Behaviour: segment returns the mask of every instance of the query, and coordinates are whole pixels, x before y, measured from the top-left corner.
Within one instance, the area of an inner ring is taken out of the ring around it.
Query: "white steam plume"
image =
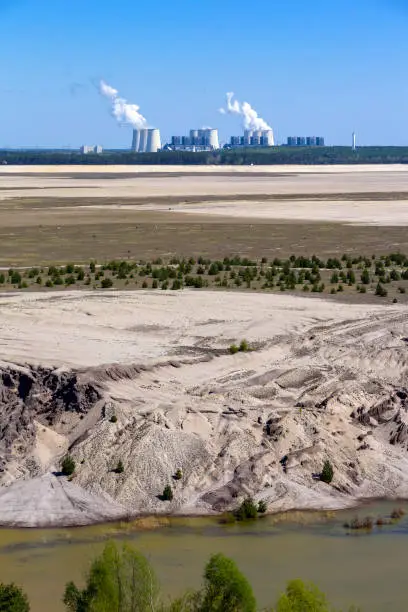
[[[138,129],[145,128],[148,124],[146,119],[139,111],[140,107],[135,104],[129,104],[126,99],[122,98],[118,95],[118,91],[102,80],[100,83],[99,90],[103,96],[111,100],[112,108],[112,114],[120,124],[129,124]]]
[[[243,117],[244,128],[252,130],[270,130],[272,129],[265,120],[258,116],[257,111],[247,102],[240,103],[238,100],[233,100],[234,93],[229,91],[226,95],[227,107],[218,110],[223,114],[235,114]]]

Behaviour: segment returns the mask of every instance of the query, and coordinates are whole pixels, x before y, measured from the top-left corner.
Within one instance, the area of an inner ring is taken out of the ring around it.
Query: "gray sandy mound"
[[[123,517],[126,511],[111,499],[102,499],[96,497],[62,477],[57,477],[51,474],[27,481],[19,481],[0,491],[0,524],[18,527],[31,527],[70,526],[83,525]]]

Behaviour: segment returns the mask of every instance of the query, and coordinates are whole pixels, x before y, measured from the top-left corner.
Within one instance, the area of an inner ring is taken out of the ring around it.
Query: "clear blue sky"
[[[137,103],[151,124],[160,127],[164,138],[205,125],[219,128],[222,137],[241,133],[239,117],[221,116],[216,110],[223,104],[225,91],[234,91],[239,99],[249,101],[273,127],[279,141],[290,135],[324,135],[329,144],[348,144],[355,128],[360,144],[385,144],[408,145],[408,0],[139,0],[0,0],[0,146],[78,146],[83,143],[100,143],[107,147],[130,145],[131,129],[117,126],[109,111],[107,101],[99,96],[94,84],[102,77],[130,101]]]

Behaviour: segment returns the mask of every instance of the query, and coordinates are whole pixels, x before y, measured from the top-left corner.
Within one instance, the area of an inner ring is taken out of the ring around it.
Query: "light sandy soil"
[[[81,381],[90,381],[102,388],[103,399],[81,421],[71,413],[48,429],[38,416],[36,442],[28,457],[12,456],[1,480],[11,485],[0,494],[0,523],[10,523],[10,506],[18,524],[89,522],[128,513],[211,513],[233,508],[247,494],[267,500],[270,511],[294,508],[341,508],[363,497],[408,497],[408,308],[401,305],[346,305],[318,299],[245,293],[201,292],[110,292],[1,296],[0,368],[44,366],[52,371],[77,370]],[[53,471],[70,443],[78,466],[72,490],[67,490],[58,478],[52,495],[54,476],[44,476],[45,502],[27,506],[34,492],[26,461],[36,462],[38,477]],[[336,473],[331,487],[313,478],[328,457]],[[228,346],[246,337],[254,351],[229,355]],[[176,496],[171,504],[158,498],[166,484],[172,484]],[[68,494],[72,500],[64,517],[62,497]],[[120,458],[126,468],[121,475],[113,472]],[[179,467],[184,477],[178,482],[171,477]],[[279,462],[286,456],[286,471]],[[109,422],[112,415],[117,415],[117,423]]]
[[[304,201],[249,201],[207,202],[203,201],[197,204],[172,203],[170,209],[173,214],[184,213],[236,219],[288,221],[321,221],[346,223],[358,225],[399,226],[408,226],[408,200],[381,201],[381,199],[368,201],[315,200],[311,198]],[[125,205],[123,202],[119,205],[94,204],[84,207],[91,210],[104,210],[111,209],[123,212],[131,210],[158,212],[168,212],[170,207],[157,204]]]
[[[14,167],[0,170],[0,201],[25,197],[73,198],[109,197],[124,198],[151,198],[171,195],[180,197],[197,196],[211,196],[287,194],[324,194],[366,192],[405,192],[408,182],[408,170],[405,166],[321,167],[274,167],[206,168],[194,168],[190,166],[175,168],[158,167],[148,168],[140,167],[136,170],[132,167],[120,170],[108,167],[103,169],[67,167],[52,168]],[[58,172],[67,174],[59,176],[51,176]]]

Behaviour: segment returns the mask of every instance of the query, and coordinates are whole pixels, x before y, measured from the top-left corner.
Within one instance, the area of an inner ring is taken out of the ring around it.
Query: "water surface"
[[[102,525],[85,528],[44,530],[0,530],[0,582],[14,581],[22,586],[29,595],[33,612],[58,612],[64,610],[61,599],[65,583],[70,580],[81,581],[91,559],[101,551],[107,539],[129,542],[148,556],[159,577],[165,594],[175,596],[187,588],[199,587],[203,568],[211,554],[221,552],[233,558],[252,583],[261,607],[272,604],[289,579],[298,577],[316,582],[336,606],[358,605],[366,612],[378,612],[386,610],[400,612],[408,610],[408,585],[407,576],[408,548],[408,514],[392,525],[374,529],[372,533],[351,533],[343,528],[344,522],[354,517],[389,515],[396,503],[381,502],[355,511],[340,512],[334,515],[319,513],[295,513],[282,517],[266,517],[252,524],[225,526],[212,519],[173,519],[153,529],[150,521],[143,521],[140,526],[119,524]],[[408,503],[398,504],[408,512]]]

